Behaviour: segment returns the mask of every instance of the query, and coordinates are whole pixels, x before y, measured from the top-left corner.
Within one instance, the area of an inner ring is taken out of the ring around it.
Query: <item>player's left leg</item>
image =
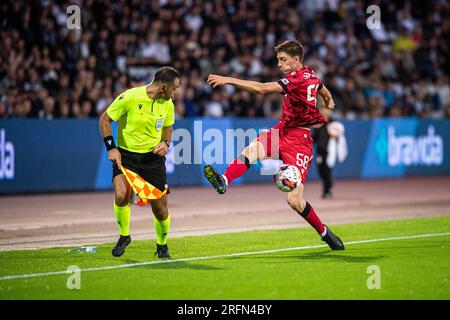
[[[286,199],[289,206],[293,209],[301,216],[322,236],[324,236],[326,228],[320,219],[317,215],[312,207],[303,197],[304,187],[301,183],[296,189],[286,194]]]
[[[301,183],[294,191],[287,193],[287,203],[314,228],[321,236],[324,241],[334,250],[343,250],[344,246],[341,240],[336,236],[332,232],[326,225],[324,225],[312,206],[305,200],[303,195],[304,189],[304,184],[313,159],[313,142],[309,130],[301,128],[290,129],[287,134],[281,135],[280,144],[281,158],[284,163],[294,165],[299,169],[301,176]]]
[[[164,195],[163,197],[157,200],[153,200],[151,203],[152,210],[154,215],[154,225],[155,231],[157,238],[157,251],[154,253],[157,254],[159,258],[170,258],[170,256],[167,244],[167,238],[170,227],[170,213],[168,209],[168,196]]]
[[[271,133],[270,131],[268,132],[263,132],[246,147],[244,149],[239,156],[230,163],[226,169],[223,175],[221,175],[210,165],[206,165],[203,170],[204,174],[206,178],[216,190],[220,194],[224,194],[228,185],[234,180],[245,174],[249,169],[251,164],[252,164],[258,160],[263,160],[270,156],[270,152],[267,148],[268,142],[270,149]]]
[[[287,193],[287,200],[288,204],[314,228],[320,235],[323,241],[324,241],[329,245],[331,249],[336,250],[344,250],[344,245],[340,238],[335,235],[327,226],[323,224],[321,220],[316,213],[314,209],[303,197],[304,186],[301,183],[294,191]]]

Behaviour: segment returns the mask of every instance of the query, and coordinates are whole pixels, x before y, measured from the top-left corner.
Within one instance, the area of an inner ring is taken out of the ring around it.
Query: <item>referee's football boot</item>
[[[163,245],[161,245],[157,244],[157,249],[154,255],[158,254],[158,258],[166,259],[170,259],[171,257],[169,253],[169,250],[167,244]]]
[[[345,250],[344,244],[343,243],[341,239],[330,230],[328,226],[325,225],[326,231],[326,232],[325,236],[322,237],[322,241],[325,241],[329,246],[332,250]]]
[[[123,236],[121,235],[116,245],[112,250],[112,255],[116,257],[119,257],[123,255],[125,251],[125,249],[131,242],[131,237],[129,236]]]
[[[206,178],[211,184],[219,194],[224,194],[226,191],[226,184],[224,178],[210,165],[206,165],[203,169],[204,174]]]

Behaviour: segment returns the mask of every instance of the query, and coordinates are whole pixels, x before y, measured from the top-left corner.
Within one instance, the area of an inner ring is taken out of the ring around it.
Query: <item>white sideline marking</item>
[[[279,252],[301,250],[328,247],[328,245],[317,245],[288,248],[275,249],[269,250],[249,252],[235,253],[219,255],[201,257],[185,258],[169,260],[150,261],[146,262],[125,264],[112,266],[101,267],[81,269],[80,272],[99,271],[115,269],[150,265],[168,263],[174,263],[188,261],[204,260],[221,258],[234,257],[249,255],[254,255]],[[445,233],[423,234],[408,236],[393,237],[363,240],[347,242],[344,242],[345,245],[361,244],[368,243],[386,241],[432,237],[446,236],[450,235],[450,231]],[[0,280],[7,280],[29,278],[66,274],[71,272],[65,271],[58,271],[52,272],[31,274],[13,275],[0,277]]]

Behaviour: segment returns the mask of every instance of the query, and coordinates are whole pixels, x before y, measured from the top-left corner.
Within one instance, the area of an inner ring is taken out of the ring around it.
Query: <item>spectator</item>
[[[218,118],[223,117],[224,113],[224,107],[221,102],[221,92],[219,91],[214,91],[212,95],[211,101],[206,104],[205,116],[216,118]]]
[[[79,119],[83,118],[83,116],[81,112],[81,107],[79,103],[77,102],[75,102],[72,104],[71,113],[74,117]]]
[[[8,116],[7,111],[7,109],[5,104],[1,99],[0,102],[0,117],[2,117],[6,118]]]
[[[87,100],[84,100],[81,106],[80,114],[80,118],[85,118],[92,117],[93,115],[93,110],[91,101]]]
[[[437,85],[437,93],[439,101],[439,109],[445,110],[449,108],[450,106],[450,90],[449,77],[447,76],[441,76],[438,78]]]
[[[342,106],[338,109],[342,110],[343,116],[347,118],[351,118],[352,119],[357,117],[361,117],[365,110],[367,103],[363,94],[361,90],[355,86],[355,82],[350,78],[346,83],[346,84],[342,93]]]
[[[70,115],[70,108],[68,102],[65,100],[63,99],[58,102],[58,118],[68,118]]]
[[[102,93],[103,93],[101,98],[98,101],[96,105],[96,111],[97,115],[101,115],[112,102],[114,99],[111,92],[109,88],[104,88]]]
[[[54,118],[55,101],[54,98],[50,97],[46,97],[43,102],[43,107],[40,111],[39,109],[38,115],[40,119],[51,120]]]
[[[29,116],[31,109],[31,103],[29,99],[22,99],[24,100],[19,100],[15,102],[14,107],[14,116],[20,118],[25,118]]]
[[[285,39],[298,38],[305,45],[305,61],[331,89],[336,101],[336,114],[346,118],[410,115],[433,118],[443,117],[449,106],[450,47],[445,40],[450,38],[450,4],[445,1],[433,1],[423,6],[406,1],[377,1],[381,8],[382,29],[374,32],[366,27],[366,1],[314,0],[291,1],[279,0],[264,2],[251,0],[210,2],[205,0],[153,1],[140,3],[135,1],[82,1],[82,28],[78,30],[67,30],[65,10],[73,2],[50,0],[33,2],[5,0],[0,3],[0,98],[3,110],[0,117],[94,117],[105,108],[111,99],[125,90],[137,79],[143,83],[150,81],[153,72],[161,65],[172,65],[181,71],[186,78],[183,82],[184,92],[175,102],[177,117],[205,116],[275,117],[280,111],[279,97],[258,98],[251,94],[242,94],[226,88],[218,100],[206,83],[206,78],[209,73],[231,74],[260,81],[272,81],[281,75],[267,67],[276,64],[273,47]],[[53,106],[52,112],[45,112],[44,101]],[[425,92],[416,88],[419,81]]]

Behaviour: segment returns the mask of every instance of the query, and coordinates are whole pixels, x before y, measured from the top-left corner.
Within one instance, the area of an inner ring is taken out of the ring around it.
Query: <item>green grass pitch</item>
[[[219,299],[446,299],[450,299],[450,216],[443,217],[343,225],[332,226],[333,231],[347,244],[345,251],[332,251],[326,247],[320,247],[323,243],[312,228],[302,228],[234,233],[169,239],[169,245],[173,259],[181,259],[162,263],[154,255],[155,241],[133,241],[123,257],[117,258],[111,256],[112,244],[97,246],[97,253],[69,253],[67,248],[22,251],[0,252],[0,299]],[[71,273],[45,275],[25,278],[4,278],[8,276],[64,271],[71,265],[77,265],[82,269],[80,276],[80,289],[68,289],[66,283]],[[368,289],[368,284],[379,284],[380,288]],[[372,268],[379,268],[379,277],[371,272]],[[429,236],[424,237],[398,238],[425,234]],[[370,242],[360,242],[371,239],[386,239]],[[103,268],[125,265],[129,266],[110,269]],[[249,252],[253,254],[235,255],[230,254]],[[296,247],[296,250],[276,251]],[[99,268],[95,270],[83,271],[88,268]]]

